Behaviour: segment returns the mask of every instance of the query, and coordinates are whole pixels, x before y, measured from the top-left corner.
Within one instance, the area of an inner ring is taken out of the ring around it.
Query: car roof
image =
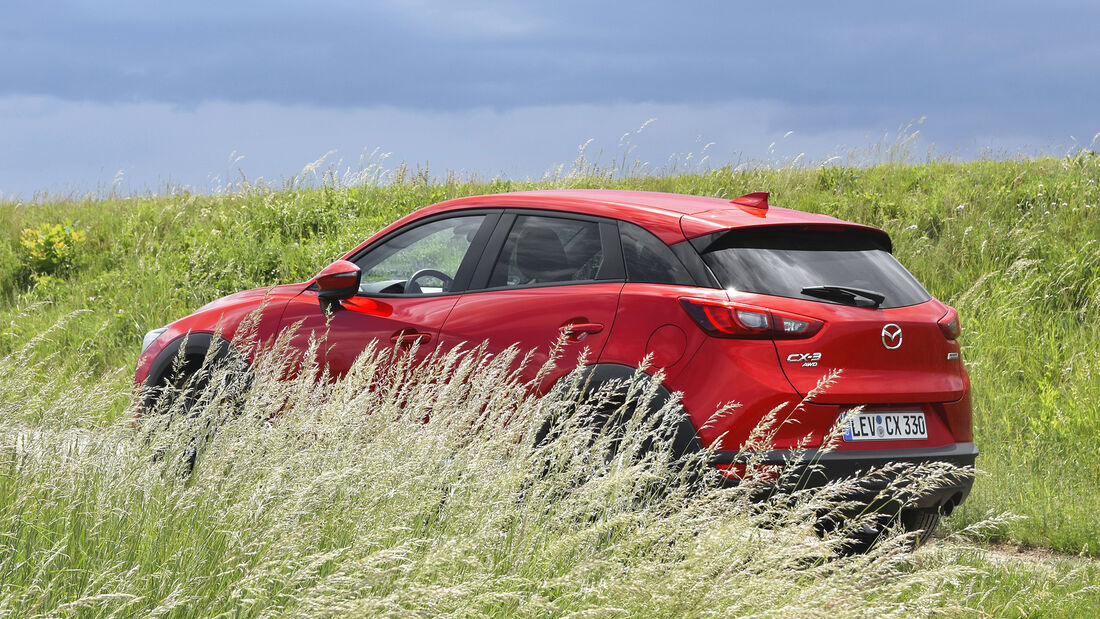
[[[800,225],[857,227],[872,230],[885,237],[886,233],[878,229],[844,221],[830,216],[771,206],[765,209],[743,207],[724,199],[691,195],[640,191],[577,189],[543,190],[471,196],[442,202],[417,211],[406,219],[410,220],[450,211],[477,208],[520,208],[559,211],[612,218],[636,223],[670,244],[724,230],[751,226]]]

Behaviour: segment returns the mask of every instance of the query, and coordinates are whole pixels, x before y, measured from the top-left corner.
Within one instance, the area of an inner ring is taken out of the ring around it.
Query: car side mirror
[[[316,277],[315,282],[319,289],[318,298],[321,308],[327,315],[340,308],[340,301],[354,296],[358,293],[361,277],[361,272],[358,266],[346,260],[337,260],[321,271]]]

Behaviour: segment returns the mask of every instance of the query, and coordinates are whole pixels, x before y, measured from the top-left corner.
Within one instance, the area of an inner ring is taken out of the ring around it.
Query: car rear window
[[[878,237],[860,230],[785,229],[779,228],[765,230],[746,228],[713,236],[700,253],[723,287],[741,291],[826,302],[837,302],[801,292],[805,287],[836,286],[876,292],[886,298],[878,307],[886,308],[908,306],[928,301],[932,296],[891,254]]]

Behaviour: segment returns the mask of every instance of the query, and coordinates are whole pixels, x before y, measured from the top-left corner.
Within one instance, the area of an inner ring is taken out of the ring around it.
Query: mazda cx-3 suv
[[[562,333],[568,347],[590,350],[591,375],[596,382],[629,378],[646,355],[663,376],[662,395],[680,391],[686,419],[679,435],[683,449],[714,448],[715,466],[736,477],[744,440],[770,410],[808,398],[777,431],[763,462],[783,467],[795,446],[809,446],[819,482],[892,463],[944,462],[972,466],[977,452],[972,437],[968,375],[960,358],[959,321],[955,310],[932,297],[891,254],[891,238],[882,230],[829,217],[770,206],[765,192],[730,200],[650,192],[562,190],[465,197],[423,208],[381,230],[308,281],[231,294],[146,336],[135,379],[151,389],[167,383],[177,354],[185,360],[183,371],[198,367],[210,346],[227,351],[240,320],[259,309],[260,342],[300,322],[294,345],[305,348],[310,332],[328,330],[322,361],[335,376],[345,372],[370,341],[414,348],[421,357],[436,349],[486,341],[490,353],[516,344],[536,354],[528,369],[532,379]],[[907,507],[911,522],[926,528],[965,499],[973,481],[965,477],[930,489]],[[837,448],[813,452],[842,416],[848,419]],[[573,369],[560,366],[543,381],[544,390]],[[828,389],[814,390],[820,378],[832,371],[840,371]],[[732,413],[711,419],[717,409],[732,401],[740,404]]]

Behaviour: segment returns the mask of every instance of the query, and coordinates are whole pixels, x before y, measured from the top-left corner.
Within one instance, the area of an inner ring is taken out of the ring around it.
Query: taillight
[[[825,323],[815,319],[767,309],[719,303],[694,299],[682,298],[681,303],[685,309],[708,334],[718,337],[750,339],[792,339],[809,337],[817,333]]]
[[[948,313],[938,321],[939,327],[947,339],[956,341],[961,333],[961,326],[958,314],[954,308],[948,307]]]

